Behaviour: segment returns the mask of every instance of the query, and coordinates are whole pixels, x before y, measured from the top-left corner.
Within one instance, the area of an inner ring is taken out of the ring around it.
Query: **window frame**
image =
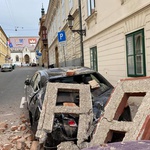
[[[141,29],[139,30],[126,35],[126,55],[127,69],[127,73],[128,77],[139,77],[146,76],[146,63],[145,52],[145,48],[144,29]],[[137,51],[136,48],[137,44],[136,46],[136,36],[139,34],[141,34],[142,39],[141,40],[141,46],[140,44],[141,48],[141,52],[139,53],[135,52]],[[141,56],[141,60],[142,58],[143,62],[140,62],[141,64],[142,73],[141,74],[137,72],[137,65],[138,61],[136,60],[137,56]],[[128,38],[131,38],[132,39],[132,43],[133,53],[131,54],[129,54],[128,42]],[[133,57],[133,62],[130,64],[133,65],[133,73],[130,73],[129,58],[129,57]]]
[[[95,6],[95,0],[87,0],[87,12],[88,16],[90,16],[94,13],[95,9],[96,4]],[[92,8],[94,11],[92,13]]]
[[[69,0],[69,9],[70,11],[73,7],[73,0]]]
[[[91,47],[90,50],[90,65],[91,69],[96,70],[94,71],[98,71],[98,63],[97,50],[97,46],[93,46],[95,47]]]

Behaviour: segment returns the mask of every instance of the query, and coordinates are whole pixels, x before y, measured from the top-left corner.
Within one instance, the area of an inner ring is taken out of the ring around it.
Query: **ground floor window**
[[[142,76],[146,76],[146,72],[145,57],[145,46],[144,42],[145,44],[144,37],[144,29],[140,29],[142,30],[139,30],[130,34],[126,35],[127,54],[127,73],[129,77],[135,77]]]
[[[91,48],[90,49],[90,65],[93,70],[98,71],[97,60],[97,47],[96,46]]]

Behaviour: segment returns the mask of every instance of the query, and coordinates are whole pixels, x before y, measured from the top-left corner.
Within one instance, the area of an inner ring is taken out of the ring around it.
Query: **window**
[[[40,75],[39,74],[35,74],[31,79],[30,83],[31,81],[31,85],[34,91],[37,91],[39,88],[40,79]]]
[[[71,10],[73,6],[73,0],[69,0],[69,10]]]
[[[62,21],[66,20],[65,19],[65,0],[62,0]]]
[[[95,0],[87,0],[88,2],[88,16],[90,16],[95,10]]]
[[[138,31],[137,31],[126,36],[127,52],[127,72],[129,77],[144,76],[146,76],[146,72],[145,59],[145,54],[144,37],[144,31],[143,29]]]
[[[92,69],[96,71],[98,70],[97,61],[97,47],[96,46],[91,48],[90,49],[90,64]]]
[[[17,54],[16,58],[16,62],[20,61],[19,60],[19,56]]]

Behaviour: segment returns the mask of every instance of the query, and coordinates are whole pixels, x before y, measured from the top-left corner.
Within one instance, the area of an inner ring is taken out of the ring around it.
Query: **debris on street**
[[[25,117],[24,113],[20,118],[20,124],[16,125],[14,125],[7,121],[1,122],[0,123],[0,150],[37,150],[35,149],[31,149],[31,147],[35,147],[34,140],[34,136],[31,130],[30,129],[30,125],[29,120]]]

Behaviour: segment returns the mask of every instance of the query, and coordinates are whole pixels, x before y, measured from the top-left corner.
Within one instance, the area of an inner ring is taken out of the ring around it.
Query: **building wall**
[[[75,23],[74,28],[77,29],[79,28],[79,20],[78,16],[77,9],[78,4],[76,0],[62,0],[64,1],[58,0],[57,2],[53,0],[51,0],[49,5],[45,23],[47,28],[48,34],[48,39],[49,59],[49,64],[55,64],[56,67],[61,66],[80,65],[80,59],[81,55],[80,52],[79,35],[76,33],[72,33],[68,27],[67,24],[66,20],[69,14],[69,12],[73,15],[75,19]],[[63,47],[58,41],[58,37],[57,36],[58,32],[62,31],[63,30],[64,30],[66,34],[66,43]],[[56,53],[56,49],[58,49],[58,56]],[[57,59],[59,63],[57,65]]]
[[[149,58],[150,54],[149,49],[149,37],[150,23],[149,25],[150,17],[149,15],[150,11],[150,0],[142,0],[144,1],[136,0],[125,0],[122,4],[123,1],[119,1],[114,0],[110,1],[108,0],[104,1],[100,0],[96,0],[96,13],[89,17],[85,18],[86,22],[87,35],[84,40],[84,58],[86,66],[90,67],[90,48],[97,45],[98,67],[98,71],[103,75],[114,85],[116,85],[119,79],[125,78],[127,77],[127,73],[126,50],[126,41],[125,36],[130,33],[131,33],[140,29],[144,29],[145,35],[145,43],[147,75],[150,75],[150,69]],[[85,12],[84,17],[87,16],[87,7],[83,7],[86,9],[82,12]],[[83,6],[86,6],[85,0]]]
[[[4,63],[9,61],[9,59],[8,59],[10,56],[10,50],[7,45],[8,39],[8,38],[2,28],[0,26],[0,66]]]
[[[26,61],[24,56],[27,55],[29,56],[29,62],[27,63],[34,63],[32,62],[36,63],[36,56],[35,47],[38,41],[38,37],[37,36],[35,37],[10,37],[10,42],[12,43],[12,47],[10,48],[11,50],[11,59],[12,63],[16,64],[17,65],[26,64]],[[16,61],[16,56],[18,55],[19,57],[19,61]]]
[[[126,49],[126,35],[140,29],[144,29],[145,34],[146,68],[146,72],[147,76],[150,75],[150,52],[149,50],[150,46],[149,42],[150,38],[149,36],[150,28],[150,0],[104,0],[95,0],[96,7],[94,11],[91,16],[88,16],[88,6],[87,0],[81,0],[82,18],[82,29],[86,28],[86,35],[83,39],[84,49],[84,62],[85,66],[90,67],[90,48],[97,46],[98,71],[103,75],[114,85],[116,85],[118,81],[123,78],[127,78],[127,72]],[[49,60],[50,64],[56,64],[56,50],[58,47],[59,59],[59,66],[70,65],[79,65],[80,63],[81,52],[80,47],[80,36],[76,33],[72,33],[68,28],[66,22],[67,17],[69,13],[74,16],[75,20],[75,24],[74,29],[79,29],[78,5],[78,1],[73,0],[73,6],[70,10],[69,5],[69,0],[55,1],[51,0],[48,9],[46,20],[46,26],[48,30],[48,38]],[[65,30],[67,40],[66,44],[64,48],[58,44],[57,33],[62,30]],[[65,59],[64,56],[64,50],[65,52]]]

